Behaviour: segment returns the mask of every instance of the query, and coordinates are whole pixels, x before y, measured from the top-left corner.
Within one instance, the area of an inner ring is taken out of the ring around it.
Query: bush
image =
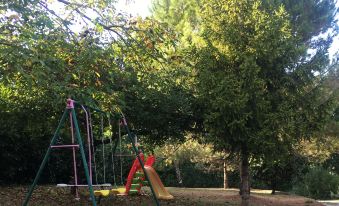
[[[272,192],[277,190],[282,191],[290,191],[293,187],[293,183],[295,180],[297,178],[304,175],[308,170],[308,159],[298,154],[293,152],[287,155],[276,156],[275,160],[269,159],[262,159],[258,161],[251,165],[251,170],[252,178],[251,187],[261,189],[271,189]]]
[[[321,167],[315,167],[317,168],[313,168],[307,173],[305,175],[296,185],[293,190],[297,194],[309,197],[316,199],[327,199],[333,197],[334,194],[338,194],[339,184],[339,176],[334,174],[332,174],[327,170]]]
[[[164,184],[164,185],[168,186],[177,187],[189,187],[196,188],[201,187],[205,188],[218,187],[223,187],[223,175],[222,171],[213,171],[209,172],[203,169],[196,163],[188,162],[184,162],[180,164],[180,170],[182,183],[179,182],[176,172],[175,167],[171,165],[166,167],[159,167],[160,162],[156,163],[156,170]]]
[[[324,162],[324,167],[325,167],[334,172],[338,175],[339,175],[339,153],[332,153],[328,159]]]
[[[240,176],[239,169],[234,169],[236,170],[230,171],[227,173],[228,181],[228,186],[231,188],[239,188],[240,180]],[[250,183],[252,184],[252,182]],[[252,187],[252,185],[250,186]]]

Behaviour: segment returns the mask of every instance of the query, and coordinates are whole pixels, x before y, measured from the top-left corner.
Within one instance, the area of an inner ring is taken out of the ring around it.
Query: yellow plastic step
[[[127,190],[123,187],[119,188],[113,189],[110,191],[114,194],[124,194],[126,191]]]
[[[110,192],[110,190],[95,190],[94,193],[95,196],[99,197],[102,196],[100,197],[105,197],[109,196]]]

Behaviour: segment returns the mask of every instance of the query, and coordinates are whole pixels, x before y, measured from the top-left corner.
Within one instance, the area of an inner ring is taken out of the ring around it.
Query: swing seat
[[[110,192],[110,190],[95,190],[94,193],[95,196],[100,197],[105,197],[109,196]]]
[[[113,186],[109,183],[104,183],[99,186],[105,187],[109,187]]]
[[[126,190],[125,187],[120,187],[122,188],[111,189],[111,192],[114,194],[120,195],[118,194],[122,195],[120,194],[125,194]]]

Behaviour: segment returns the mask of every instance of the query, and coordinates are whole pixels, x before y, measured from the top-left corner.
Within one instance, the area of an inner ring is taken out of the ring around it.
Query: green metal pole
[[[151,191],[153,196],[153,198],[157,206],[160,206],[160,204],[155,194],[155,192],[153,188],[152,183],[145,169],[144,164],[139,155],[139,152],[134,142],[134,140],[129,129],[127,125],[127,123],[124,116],[123,117],[123,123],[128,134],[128,136],[132,144],[132,146],[135,152],[139,162],[142,168],[145,175],[145,176],[150,184]]]
[[[71,110],[74,123],[76,134],[80,150],[84,167],[85,173],[86,178],[90,193],[91,201],[92,199],[93,206],[95,206],[97,205],[96,202],[92,185],[90,178],[89,173],[87,162],[84,150],[82,141],[78,124],[75,111],[73,107]]]
[[[60,121],[52,139],[50,143],[50,145],[45,155],[41,164],[34,180],[25,198],[25,200],[23,204],[21,205],[26,206],[27,206],[28,203],[35,187],[38,181],[45,166],[50,154],[51,150],[51,146],[54,145],[55,142],[60,130],[63,123],[64,122],[68,112],[68,109],[65,109],[65,110]]]
[[[115,138],[113,150],[113,155],[115,155],[117,146],[118,144],[119,138],[117,138],[116,140]],[[121,155],[121,154],[120,153],[120,155]]]

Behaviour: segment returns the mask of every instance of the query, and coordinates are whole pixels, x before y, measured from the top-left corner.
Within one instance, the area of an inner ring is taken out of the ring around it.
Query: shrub
[[[325,167],[334,172],[338,175],[339,175],[339,153],[332,153],[328,159],[324,162],[324,167]]]
[[[316,167],[311,169],[309,169],[311,170],[307,173],[305,175],[296,185],[293,190],[297,194],[317,199],[326,199],[331,198],[334,194],[338,194],[339,184],[339,179],[338,175],[332,174],[327,170],[321,167]]]

